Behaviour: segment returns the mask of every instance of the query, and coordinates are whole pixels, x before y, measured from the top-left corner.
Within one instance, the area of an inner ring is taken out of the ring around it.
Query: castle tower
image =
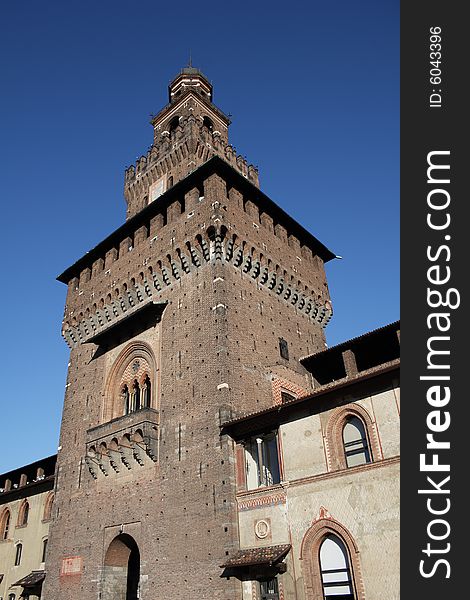
[[[125,172],[126,222],[58,277],[68,285],[63,331],[70,355],[58,457],[56,497],[43,596],[45,600],[88,598],[115,600],[197,599],[235,600],[240,597],[240,581],[221,577],[224,560],[239,547],[235,500],[235,446],[230,437],[221,434],[220,424],[231,418],[282,402],[283,394],[296,396],[312,390],[312,380],[298,359],[324,348],[324,327],[332,314],[323,264],[335,255],[259,190],[257,170],[234,152],[228,141],[229,119],[212,102],[212,85],[198,69],[186,68],[169,85],[169,104],[152,119],[154,141],[150,151]]]

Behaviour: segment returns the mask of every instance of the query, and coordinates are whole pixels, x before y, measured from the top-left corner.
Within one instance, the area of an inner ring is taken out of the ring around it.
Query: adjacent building
[[[243,584],[243,600],[287,599],[318,600],[325,598],[349,600],[380,599],[399,600],[399,415],[400,411],[399,362],[399,322],[302,359],[301,363],[309,370],[315,385],[315,391],[297,398],[287,394],[272,407],[230,420],[222,426],[222,434],[228,434],[236,443],[237,503],[240,550],[224,562],[225,575],[238,578]]]
[[[57,456],[53,456],[0,475],[0,600],[19,600],[20,597],[33,599],[41,597],[42,584],[45,577],[45,560],[47,551],[53,502],[54,475]]]

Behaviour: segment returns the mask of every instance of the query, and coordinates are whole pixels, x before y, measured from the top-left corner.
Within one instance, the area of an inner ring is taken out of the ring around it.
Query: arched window
[[[141,396],[140,391],[140,387],[137,381],[138,380],[134,380],[132,388],[131,401],[132,411],[136,411],[140,409]]]
[[[21,543],[18,543],[16,546],[15,562],[14,564],[15,566],[19,566],[21,563],[22,551],[22,547],[23,547]]]
[[[127,385],[124,385],[124,386],[121,392],[122,399],[124,407],[124,414],[128,415],[131,411],[130,397],[129,390]]]
[[[51,493],[47,496],[44,507],[43,520],[48,522],[51,518],[52,514],[52,509],[54,497],[54,493]]]
[[[0,519],[0,540],[4,540],[8,539],[8,536],[10,524],[10,511],[7,509],[5,509]]]
[[[29,512],[29,504],[26,499],[22,504],[19,511],[18,518],[18,526],[21,527],[26,526],[28,522]]]
[[[170,135],[172,134],[179,125],[179,116],[175,116],[170,122],[169,125],[169,129]]]
[[[319,558],[324,599],[343,600],[354,600],[354,594],[350,568],[347,550],[344,544],[340,538],[330,533],[323,541],[320,547]]]
[[[150,407],[151,401],[151,385],[150,378],[146,375],[143,383],[142,390],[142,404],[144,408],[146,408]]]
[[[213,130],[213,123],[211,119],[209,117],[205,116],[204,116],[203,120],[203,124],[208,130],[212,132]]]
[[[343,441],[346,463],[348,468],[359,465],[370,463],[371,459],[368,441],[364,423],[356,416],[349,416],[346,421],[343,428]]]
[[[368,464],[382,459],[383,455],[380,445],[376,424],[366,409],[357,403],[351,403],[347,405],[340,406],[333,410],[326,427],[326,436],[328,471],[334,471]]]
[[[174,182],[173,176],[169,176],[167,182],[167,187],[168,189],[173,186]]]
[[[150,347],[142,341],[128,345],[117,359],[109,374],[105,392],[105,402],[103,407],[102,422],[106,422],[132,413],[144,407],[151,408],[157,408],[158,390],[158,369],[156,359]]]

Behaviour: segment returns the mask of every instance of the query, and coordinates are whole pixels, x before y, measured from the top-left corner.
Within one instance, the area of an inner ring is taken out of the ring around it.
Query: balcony
[[[149,408],[144,408],[137,411],[92,428],[87,431],[85,460],[91,475],[95,479],[118,476],[131,470],[150,465],[158,461],[158,443],[159,411]]]

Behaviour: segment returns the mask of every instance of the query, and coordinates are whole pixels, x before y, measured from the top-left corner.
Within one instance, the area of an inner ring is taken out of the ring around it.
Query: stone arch
[[[300,558],[302,562],[302,570],[304,578],[305,594],[306,600],[324,600],[323,590],[319,556],[320,548],[327,536],[334,535],[342,541],[347,551],[355,600],[365,600],[364,588],[358,547],[352,535],[346,527],[331,517],[323,518],[319,517],[306,532],[302,541]]]
[[[347,420],[353,416],[358,417],[363,423],[366,435],[372,462],[379,461],[382,457],[378,435],[375,423],[365,408],[355,403],[351,403],[336,408],[331,415],[328,421],[326,429],[326,443],[328,466],[329,471],[341,470],[347,468],[346,458],[344,453],[343,434],[343,430]]]
[[[125,533],[121,533],[112,540],[107,549],[104,559],[100,596],[102,600],[137,600],[139,596],[140,568],[140,552],[137,544],[133,537]]]
[[[151,392],[149,404],[150,408],[157,409],[158,387],[158,372],[156,360],[154,354],[149,345],[143,342],[135,342],[130,344],[124,349],[116,360],[112,368],[107,381],[105,389],[105,399],[102,416],[102,421],[105,422],[124,415],[126,411],[124,404],[125,400],[122,393],[124,386],[127,385],[130,391],[134,380],[142,380],[147,374],[151,383]]]

